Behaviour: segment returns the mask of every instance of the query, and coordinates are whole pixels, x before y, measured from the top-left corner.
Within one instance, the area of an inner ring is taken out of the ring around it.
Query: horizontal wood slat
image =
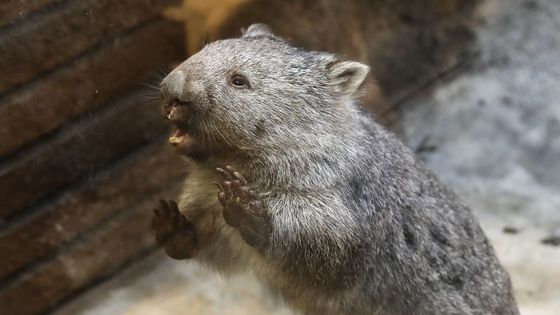
[[[83,183],[78,188],[67,192],[59,199],[41,209],[40,214],[10,229],[0,233],[0,252],[4,258],[0,260],[0,280],[30,264],[36,260],[52,254],[60,247],[67,242],[96,225],[101,221],[115,214],[116,209],[124,209],[140,196],[156,192],[169,181],[176,181],[185,175],[185,169],[179,167],[180,163],[178,156],[166,150],[167,144],[158,141],[134,153],[132,157],[99,174],[94,178]]]
[[[83,0],[81,1],[69,1],[59,8],[42,16],[32,23],[28,23],[3,34],[0,38],[0,69],[9,74],[0,77],[0,93],[29,80],[41,73],[63,63],[87,50],[95,45],[136,26],[151,20],[157,19],[164,8],[177,1],[163,0]]]
[[[128,151],[161,135],[166,131],[167,127],[154,107],[150,107],[139,91],[135,91],[130,95],[117,101],[112,101],[104,108],[88,117],[65,128],[55,137],[35,148],[17,160],[4,166],[0,171],[0,191],[10,198],[0,198],[0,219],[8,220],[24,207],[32,205],[41,198],[57,191],[82,176],[91,175],[93,171],[98,170],[110,161],[123,155]]]
[[[140,86],[140,82],[156,69],[165,69],[169,63],[182,59],[183,49],[180,43],[182,36],[181,28],[170,22],[158,21],[145,26],[126,36],[113,41],[99,50],[80,58],[35,82],[0,99],[0,157],[7,154],[34,139],[59,127],[66,121],[85,111],[98,107],[111,96],[128,88]]]
[[[26,17],[29,13],[47,5],[53,3],[60,2],[60,0],[2,0],[0,3],[0,27],[15,23],[20,20]]]
[[[164,137],[169,127],[161,117],[159,106],[153,98],[158,94],[157,87],[153,89],[146,87],[148,80],[169,71],[172,65],[183,60],[185,55],[183,25],[167,20],[162,15],[163,9],[181,0],[0,0],[0,209],[0,314],[34,315],[48,313],[155,249],[149,223],[158,198],[176,198],[186,171]]]
[[[176,194],[179,185],[175,184],[169,189],[163,192],[147,196],[138,203],[131,205],[132,209],[113,218],[109,223],[69,248],[52,260],[39,266],[11,284],[0,289],[0,309],[3,314],[32,315],[39,314],[49,310],[78,290],[87,286],[111,274],[121,266],[146,252],[146,250],[155,246],[152,235],[149,230],[149,224],[154,206],[161,195],[170,197]]]

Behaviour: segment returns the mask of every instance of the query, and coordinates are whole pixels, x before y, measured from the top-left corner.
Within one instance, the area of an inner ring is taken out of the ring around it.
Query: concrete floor
[[[472,207],[479,217],[501,260],[510,272],[522,314],[527,315],[560,315],[560,248],[540,243],[543,238],[560,233],[560,31],[560,1],[487,0],[480,9],[480,25],[477,30],[479,56],[473,68],[417,97],[408,104],[403,123],[405,140],[413,149],[428,142],[433,148],[420,154],[443,181],[455,189]],[[249,277],[225,279],[191,263],[173,261],[158,253],[64,307],[57,315],[113,315],[266,314],[292,314],[278,301],[273,301],[253,278]],[[504,226],[520,230],[515,234],[503,233]]]

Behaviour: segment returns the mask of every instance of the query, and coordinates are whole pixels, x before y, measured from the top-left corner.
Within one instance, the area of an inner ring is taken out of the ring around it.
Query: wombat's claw
[[[152,222],[152,227],[157,243],[164,248],[166,252],[171,258],[178,259],[185,259],[193,257],[196,253],[197,247],[197,241],[196,237],[195,226],[184,217],[180,212],[177,205],[174,201],[168,201],[160,200],[160,204],[158,208],[153,209],[154,215]]]
[[[250,246],[257,247],[265,247],[270,231],[270,224],[269,219],[264,210],[263,204],[258,198],[257,193],[249,188],[247,180],[231,166],[226,166],[226,169],[216,168],[225,178],[221,184],[214,184],[219,188],[218,199],[224,208],[223,213],[223,217],[227,224],[238,229],[242,237]]]

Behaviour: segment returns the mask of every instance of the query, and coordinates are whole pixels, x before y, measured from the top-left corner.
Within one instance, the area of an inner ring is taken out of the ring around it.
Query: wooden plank
[[[93,46],[127,30],[151,20],[157,19],[163,9],[175,1],[165,0],[84,0],[82,1],[68,1],[63,5],[43,15],[32,23],[28,23],[4,33],[0,37],[0,69],[9,74],[0,77],[0,93],[24,82],[77,56]]]
[[[132,209],[115,217],[106,225],[86,237],[83,241],[73,245],[60,255],[30,271],[20,278],[0,289],[0,309],[3,314],[33,315],[43,313],[57,306],[60,302],[69,297],[75,292],[113,273],[132,259],[137,259],[145,254],[146,250],[155,246],[149,228],[149,224],[152,214],[152,209],[160,196],[160,192],[146,197],[141,202],[130,205]],[[175,184],[172,188],[161,193],[165,196],[172,196],[176,194],[179,186]]]
[[[167,143],[157,141],[134,154],[134,156],[82,183],[80,187],[67,192],[59,199],[40,210],[40,214],[10,229],[0,233],[0,252],[4,256],[0,261],[0,280],[32,263],[37,260],[53,254],[56,250],[75,237],[93,227],[114,214],[117,209],[126,209],[130,202],[141,196],[153,193],[159,190],[167,183],[176,181],[185,176],[185,169],[180,167],[180,160],[176,154],[166,149]]]
[[[34,11],[51,3],[54,3],[61,0],[4,0],[0,2],[0,27],[12,24],[12,25],[21,20],[25,18],[29,13]]]
[[[137,91],[116,102],[111,102],[100,111],[63,129],[54,137],[34,148],[23,156],[5,165],[0,171],[0,191],[10,198],[0,198],[0,219],[5,220],[11,220],[14,215],[23,208],[33,204],[41,198],[57,191],[82,176],[88,175],[101,168],[110,161],[123,155],[130,150],[151,140],[163,134],[167,128],[156,107],[148,105],[141,92]]]
[[[175,24],[163,21],[158,21],[139,29],[125,37],[113,41],[109,44],[61,68],[38,81],[0,99],[0,157],[7,154],[39,136],[54,130],[68,120],[85,111],[98,107],[111,96],[133,86],[138,86],[140,81],[156,69],[165,69],[166,65],[182,58],[183,48],[181,44],[182,32]]]

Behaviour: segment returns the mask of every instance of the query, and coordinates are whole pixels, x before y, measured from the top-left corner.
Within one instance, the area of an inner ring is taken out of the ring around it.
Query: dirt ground
[[[404,137],[410,148],[431,147],[419,153],[443,181],[455,189],[472,207],[480,219],[502,262],[510,272],[522,314],[527,315],[560,315],[560,247],[542,244],[542,238],[560,234],[560,72],[560,2],[553,0],[530,1],[514,0],[488,0],[480,9],[480,24],[477,28],[478,56],[473,66],[459,75],[410,100],[403,117]],[[225,279],[192,263],[173,261],[158,253],[65,306],[57,315],[110,315],[269,314],[292,314],[281,302],[271,299],[251,276]]]

